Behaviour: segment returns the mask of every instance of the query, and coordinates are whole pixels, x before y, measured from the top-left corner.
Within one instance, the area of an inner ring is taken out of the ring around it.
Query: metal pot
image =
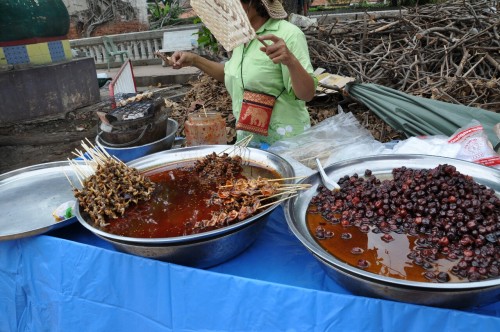
[[[128,162],[135,159],[157,152],[171,149],[174,143],[178,125],[177,121],[169,118],[166,122],[166,134],[160,139],[150,143],[138,146],[124,147],[116,147],[107,145],[102,139],[100,134],[97,135],[96,140],[96,144],[112,155],[124,162]]]
[[[293,233],[321,264],[328,276],[354,294],[411,303],[450,308],[463,308],[492,303],[500,300],[500,278],[474,282],[452,282],[444,283],[416,282],[377,275],[347,264],[325,250],[320,246],[309,232],[306,222],[306,213],[310,200],[317,192],[317,188],[321,181],[320,174],[316,173],[300,181],[312,185],[311,189],[301,192],[296,196],[287,201],[284,212],[289,227]],[[335,181],[345,175],[363,174],[366,169],[370,169],[374,175],[382,177],[390,175],[393,168],[404,166],[416,169],[433,168],[441,164],[447,164],[455,166],[460,173],[470,175],[478,182],[500,192],[500,170],[460,160],[448,158],[422,155],[384,155],[348,160],[333,164],[325,168],[325,173]]]
[[[258,214],[239,222],[226,227],[206,232],[184,236],[164,238],[137,238],[121,236],[105,232],[95,227],[92,222],[83,217],[78,207],[75,212],[80,223],[92,232],[106,241],[110,242],[117,250],[135,255],[152,258],[193,267],[205,268],[219,264],[232,258],[241,253],[251,245],[266,224],[268,215],[281,203],[277,202]],[[287,161],[275,154],[262,150],[250,148],[235,150],[234,146],[220,145],[210,145],[176,149],[155,153],[130,162],[128,165],[142,171],[152,170],[170,164],[199,159],[213,152],[219,153],[225,151],[233,150],[245,159],[264,167],[278,172],[283,178],[290,178],[294,176],[293,168]],[[257,169],[253,168],[253,176],[258,176]],[[291,183],[291,180],[286,180],[285,183]]]

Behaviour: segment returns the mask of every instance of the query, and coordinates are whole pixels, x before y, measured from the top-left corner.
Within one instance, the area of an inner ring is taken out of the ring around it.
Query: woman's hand
[[[269,35],[257,36],[258,40],[262,43],[267,45],[260,48],[260,50],[266,53],[272,61],[276,64],[282,64],[287,66],[291,65],[293,62],[298,60],[295,57],[292,52],[290,52],[284,40],[274,35],[270,34]],[[274,42],[270,44],[265,42],[267,40]]]
[[[305,101],[309,101],[314,97],[315,89],[314,81],[310,74],[305,69],[300,62],[288,48],[284,40],[274,35],[270,34],[257,37],[261,43],[268,45],[260,48],[261,51],[265,52],[270,59],[276,64],[282,64],[288,67],[290,75],[293,90],[297,98]],[[265,43],[267,40],[272,42],[272,44]]]
[[[179,51],[175,51],[171,57],[171,62],[172,68],[177,69],[178,69],[189,66],[193,66],[194,62],[195,54],[189,52]]]
[[[201,70],[212,77],[221,82],[224,82],[224,65],[220,63],[213,61],[207,59],[197,54],[192,53],[183,51],[176,51],[171,55],[170,63],[174,69],[178,69],[189,66],[193,66]]]

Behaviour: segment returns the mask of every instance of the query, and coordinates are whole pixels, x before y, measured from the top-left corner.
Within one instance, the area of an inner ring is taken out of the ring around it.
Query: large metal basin
[[[255,240],[267,221],[268,214],[281,203],[277,202],[260,213],[235,224],[219,229],[207,232],[185,236],[162,238],[137,238],[121,236],[108,233],[94,227],[92,223],[85,219],[77,208],[76,215],[80,223],[95,234],[113,245],[117,250],[140,256],[152,258],[192,267],[205,268],[219,264],[238,255],[250,246]],[[127,164],[142,171],[150,170],[170,164],[199,159],[213,152],[221,152],[235,147],[224,145],[213,145],[176,149],[155,153],[133,161]],[[294,176],[293,168],[287,161],[275,154],[261,150],[250,148],[246,148],[236,152],[247,160],[257,163],[261,166],[278,172],[283,178],[289,178]],[[291,179],[284,182],[291,183]]]
[[[411,303],[450,308],[464,308],[492,303],[500,300],[500,278],[477,282],[449,283],[433,283],[409,281],[377,275],[352,266],[336,258],[321,247],[309,232],[306,223],[306,213],[310,200],[317,192],[317,188],[321,181],[319,174],[315,173],[300,182],[312,184],[311,189],[299,193],[299,195],[288,200],[285,206],[285,216],[289,227],[293,233],[321,264],[327,274],[339,284],[354,294]],[[464,161],[449,158],[419,155],[387,155],[348,160],[333,164],[325,168],[326,174],[336,181],[344,175],[363,174],[366,169],[371,169],[376,176],[387,177],[393,168],[404,166],[416,169],[433,168],[440,164],[449,164],[454,166],[463,174],[471,175],[476,181],[500,192],[500,171],[495,169]]]

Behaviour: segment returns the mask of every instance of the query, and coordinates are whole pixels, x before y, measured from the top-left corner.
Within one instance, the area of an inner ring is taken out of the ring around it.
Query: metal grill
[[[114,118],[112,122],[117,121],[123,121],[141,119],[145,119],[149,117],[153,116],[153,102],[134,102],[118,108],[109,114]]]
[[[147,120],[154,116],[154,102],[151,100],[142,100],[140,101],[130,102],[123,106],[118,107],[114,109],[109,113],[106,116],[110,123],[114,125],[123,124],[130,122],[137,122],[132,120]],[[117,103],[128,98],[133,97],[137,94],[134,93],[123,94],[115,95],[115,99]]]

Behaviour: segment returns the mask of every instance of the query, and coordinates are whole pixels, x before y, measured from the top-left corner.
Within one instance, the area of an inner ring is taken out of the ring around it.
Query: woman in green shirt
[[[239,120],[245,90],[269,95],[277,97],[270,117],[267,135],[252,133],[238,129],[237,138],[239,140],[250,134],[254,136],[250,146],[261,147],[263,143],[268,145],[283,138],[294,136],[310,127],[310,119],[305,103],[313,98],[317,82],[313,75],[313,70],[310,60],[305,35],[298,27],[283,19],[288,17],[279,0],[241,0],[242,5],[259,40],[253,40],[247,44],[238,46],[233,50],[230,60],[224,64],[212,61],[193,53],[185,52],[175,52],[171,58],[172,68],[181,68],[187,66],[194,66],[218,80],[224,82],[232,99],[232,105],[235,118]]]

